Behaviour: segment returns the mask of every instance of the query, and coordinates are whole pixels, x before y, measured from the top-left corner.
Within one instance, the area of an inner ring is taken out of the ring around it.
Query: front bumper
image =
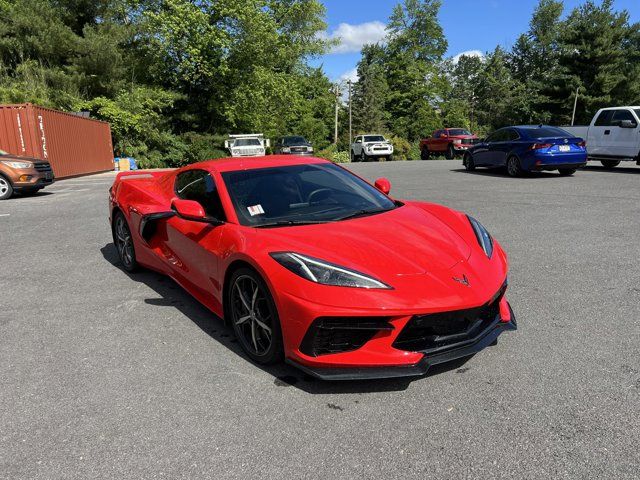
[[[25,190],[40,189],[45,187],[54,183],[55,179],[52,171],[43,172],[32,168],[26,169],[15,169],[12,181],[12,185],[14,190],[18,192]]]
[[[507,303],[510,317],[507,322],[498,317],[493,324],[472,340],[460,344],[436,354],[424,354],[421,360],[416,363],[407,365],[372,367],[314,367],[301,364],[289,358],[285,361],[312,376],[324,380],[355,380],[376,379],[421,376],[426,374],[430,368],[436,365],[473,355],[494,343],[502,332],[517,329],[517,323],[511,306]]]

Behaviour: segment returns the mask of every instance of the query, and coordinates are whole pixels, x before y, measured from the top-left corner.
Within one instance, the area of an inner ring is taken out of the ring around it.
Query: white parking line
[[[12,214],[0,214],[0,217],[7,217],[11,215]]]

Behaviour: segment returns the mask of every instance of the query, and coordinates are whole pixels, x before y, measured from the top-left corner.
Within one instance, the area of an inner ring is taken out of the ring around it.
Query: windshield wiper
[[[283,227],[290,226],[302,225],[321,224],[330,222],[326,220],[322,221],[304,220],[284,220],[256,225],[253,227],[258,228],[264,228]]]
[[[398,207],[391,207],[393,208],[388,208],[372,209],[368,210],[364,209],[356,211],[342,217],[337,218],[336,221],[340,221],[359,217],[381,213],[389,211],[394,209]]]

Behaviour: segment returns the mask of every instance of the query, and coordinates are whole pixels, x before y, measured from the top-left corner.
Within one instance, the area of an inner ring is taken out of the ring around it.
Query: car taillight
[[[586,143],[585,141],[581,141],[576,144],[576,145],[580,147],[586,147]]]
[[[536,150],[549,148],[553,146],[552,144],[548,143],[534,143],[528,148],[531,150]]]

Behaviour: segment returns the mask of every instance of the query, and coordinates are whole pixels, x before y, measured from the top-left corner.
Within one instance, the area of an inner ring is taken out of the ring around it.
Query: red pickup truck
[[[427,160],[431,154],[435,154],[444,153],[446,159],[452,159],[458,154],[462,154],[470,147],[478,141],[478,137],[465,129],[459,128],[446,128],[448,129],[436,130],[432,136],[421,140],[420,142],[421,160]]]

